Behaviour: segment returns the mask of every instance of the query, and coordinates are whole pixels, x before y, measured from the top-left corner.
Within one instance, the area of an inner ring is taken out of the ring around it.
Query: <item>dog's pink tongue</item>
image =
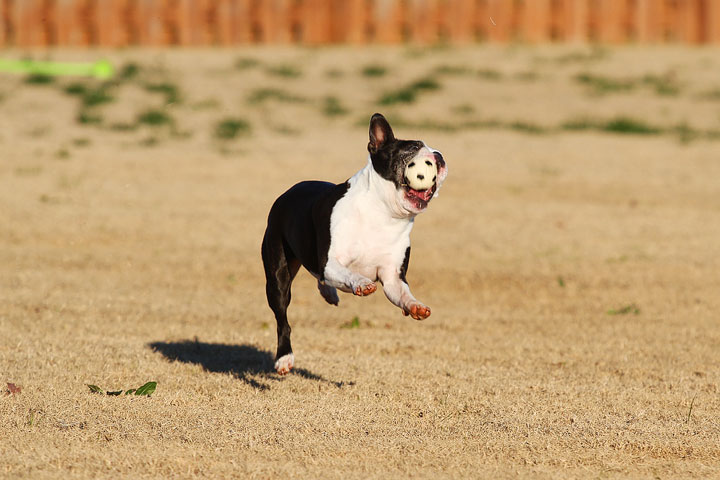
[[[431,189],[426,189],[428,190],[421,191],[417,191],[417,196],[425,201],[427,201],[430,199],[431,195]]]

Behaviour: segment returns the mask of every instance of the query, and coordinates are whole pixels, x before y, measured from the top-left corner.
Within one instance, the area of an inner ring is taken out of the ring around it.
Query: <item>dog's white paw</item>
[[[409,303],[403,307],[403,314],[406,316],[410,316],[416,320],[423,320],[429,317],[431,313],[430,307],[416,301],[414,301]]]
[[[279,358],[275,363],[275,369],[279,375],[284,375],[290,372],[294,365],[294,354],[290,353]]]
[[[374,293],[377,289],[376,283],[362,276],[358,276],[357,278],[352,280],[352,293],[358,296],[366,296]]]

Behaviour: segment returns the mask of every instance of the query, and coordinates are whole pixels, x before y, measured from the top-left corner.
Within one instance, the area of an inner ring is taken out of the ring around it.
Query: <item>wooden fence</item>
[[[720,44],[720,0],[0,0],[0,46],[102,46],[115,47],[132,45],[151,46],[171,45],[186,46],[257,44],[327,44],[338,43],[361,44],[373,43],[394,44],[407,42],[425,44],[440,42],[463,44],[478,42],[552,42],[651,43],[672,42]]]

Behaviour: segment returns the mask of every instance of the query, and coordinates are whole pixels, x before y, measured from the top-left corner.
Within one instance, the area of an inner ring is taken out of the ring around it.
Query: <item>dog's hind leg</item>
[[[318,281],[318,289],[320,293],[327,303],[337,306],[339,303],[339,299],[336,288],[330,286]]]
[[[276,318],[277,326],[278,343],[276,357],[275,368],[278,374],[283,375],[289,373],[294,365],[294,356],[292,350],[290,338],[291,329],[287,319],[287,309],[291,300],[291,284],[300,267],[300,262],[292,256],[279,235],[275,235],[268,229],[263,240],[262,249],[262,256],[266,277],[266,291],[268,303]]]

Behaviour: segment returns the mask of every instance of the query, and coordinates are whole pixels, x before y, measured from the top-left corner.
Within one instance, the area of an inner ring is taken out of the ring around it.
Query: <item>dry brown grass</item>
[[[19,394],[0,396],[0,475],[9,478],[193,477],[392,478],[697,478],[714,476],[720,468],[720,327],[720,166],[717,142],[701,139],[685,145],[671,134],[646,137],[573,132],[529,135],[509,128],[440,130],[396,126],[398,137],[421,138],[444,152],[451,173],[439,199],[416,221],[409,277],[415,295],[434,309],[424,323],[406,319],[379,294],[363,299],[343,295],[338,309],[326,306],[306,273],[297,278],[290,314],[298,371],[282,379],[271,372],[275,324],[265,302],[259,247],[269,205],[286,187],[302,179],[344,180],[365,163],[366,130],[357,123],[379,108],[374,103],[385,90],[414,81],[443,63],[500,71],[505,81],[462,75],[440,76],[441,90],[422,93],[414,105],[384,109],[392,117],[462,123],[463,115],[553,125],[575,116],[627,114],[664,126],[685,122],[700,130],[718,129],[720,104],[698,98],[698,92],[711,90],[720,61],[712,50],[613,50],[598,58],[574,60],[569,50],[488,48],[409,55],[400,50],[271,50],[114,53],[117,62],[132,60],[158,78],[178,83],[183,104],[162,107],[162,97],[142,89],[140,81],[118,87],[116,102],[100,107],[105,123],[131,122],[142,108],[163,108],[176,119],[176,132],[148,127],[127,131],[76,124],[77,102],[54,86],[33,86],[5,77],[0,86],[0,378],[23,387]],[[613,76],[675,71],[683,87],[676,97],[659,97],[646,90],[595,97],[571,81],[574,74],[589,70]],[[227,116],[249,120],[253,132],[228,142],[212,139],[214,124]],[[239,70],[232,65],[242,54],[270,65],[299,65],[301,78],[272,77],[262,67]],[[159,383],[151,398],[91,395],[85,383],[112,389],[136,387],[151,379]],[[269,85],[306,98],[304,102],[247,103],[252,90]],[[325,117],[321,104],[325,96],[337,96],[350,114]],[[363,78],[362,67],[379,63],[390,67],[386,77]],[[57,59],[98,54],[55,52]],[[632,304],[639,313],[607,314]],[[537,79],[514,80],[515,74],[532,71]],[[360,328],[340,328],[358,316]]]

